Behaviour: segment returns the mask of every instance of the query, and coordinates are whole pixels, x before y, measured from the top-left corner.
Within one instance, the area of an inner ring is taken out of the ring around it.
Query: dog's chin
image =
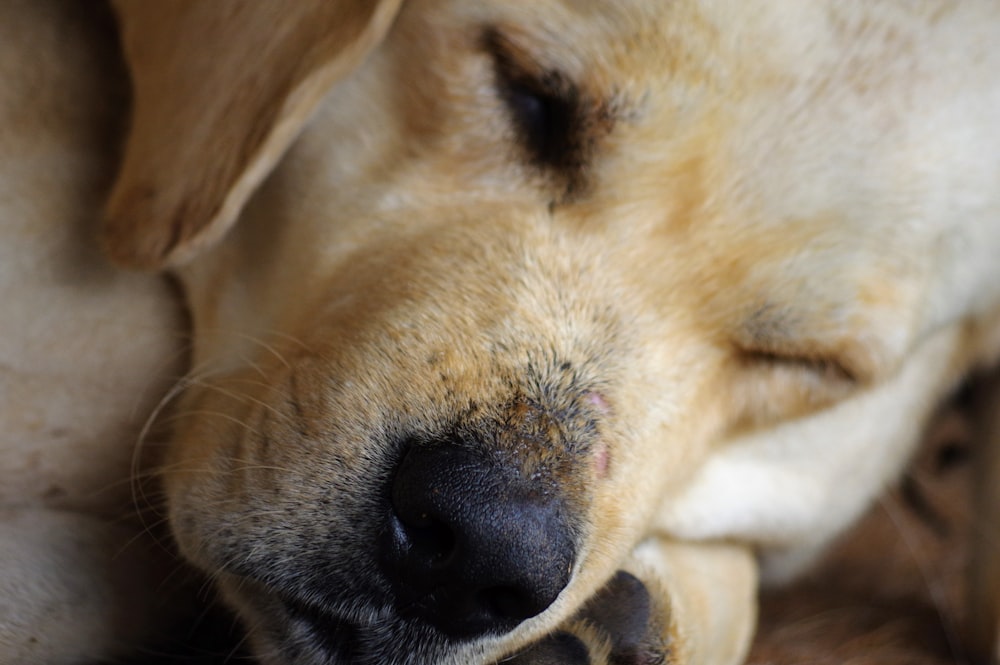
[[[292,597],[282,597],[282,604],[291,628],[291,632],[310,645],[314,645],[316,650],[323,655],[326,662],[339,663],[353,663],[359,661],[364,650],[362,645],[363,625],[358,622],[348,620],[315,604],[308,603]]]
[[[391,608],[359,608],[343,611],[297,595],[271,590],[243,580],[243,584],[233,585],[225,594],[243,617],[253,651],[260,662],[270,665],[331,665],[354,664],[409,665],[464,663],[476,661],[476,654],[482,654],[483,646],[473,641],[463,642],[454,641],[430,626],[418,621],[400,618]]]

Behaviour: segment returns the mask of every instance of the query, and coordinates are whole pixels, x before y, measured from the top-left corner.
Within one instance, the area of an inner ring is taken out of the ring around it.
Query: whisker
[[[957,631],[947,609],[948,605],[946,592],[941,581],[936,579],[932,572],[928,567],[925,557],[921,556],[921,549],[900,511],[895,498],[891,496],[884,496],[879,499],[880,505],[900,536],[917,567],[924,585],[928,592],[933,606],[946,639],[950,653],[957,661],[961,652]]]
[[[199,372],[199,368],[193,368],[185,376],[181,377],[159,401],[146,419],[138,435],[133,451],[130,467],[130,477],[138,477],[138,472],[142,467],[142,455],[151,432],[155,424],[166,425],[161,419],[166,408],[183,393],[192,382],[202,379],[198,374],[208,374],[203,370]],[[137,505],[146,498],[142,485],[132,485],[133,503]]]
[[[248,403],[256,405],[269,412],[277,418],[282,419],[286,419],[285,415],[278,411],[272,406],[257,398],[247,394],[237,393],[233,391],[225,389],[217,385],[211,384],[207,384],[202,387],[207,388],[241,403]]]

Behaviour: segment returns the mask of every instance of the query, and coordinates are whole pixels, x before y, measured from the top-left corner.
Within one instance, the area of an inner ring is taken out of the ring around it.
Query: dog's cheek
[[[210,568],[234,539],[233,526],[220,519],[231,503],[229,483],[234,455],[230,449],[240,440],[239,431],[246,426],[243,410],[219,393],[200,394],[192,390],[181,403],[171,443],[160,474],[169,512],[169,519],[174,536],[183,553],[198,564]]]

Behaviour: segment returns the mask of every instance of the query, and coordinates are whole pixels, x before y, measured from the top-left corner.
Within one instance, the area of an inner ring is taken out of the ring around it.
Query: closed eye
[[[742,350],[742,357],[746,363],[756,363],[789,369],[795,369],[814,374],[817,378],[845,385],[855,386],[861,383],[858,377],[844,364],[835,358],[811,356],[803,354],[785,353],[778,353],[770,350],[764,351],[756,350],[752,351]]]
[[[502,94],[520,140],[528,152],[532,161],[542,167],[563,170],[575,166],[575,156],[574,133],[577,129],[576,104],[573,99],[546,91],[530,82],[514,82],[503,83]]]
[[[578,89],[561,72],[542,69],[534,62],[518,53],[497,29],[487,29],[484,33],[484,47],[494,60],[497,91],[507,110],[513,129],[530,163],[541,168],[571,175],[583,166],[584,156],[583,143],[584,116]]]

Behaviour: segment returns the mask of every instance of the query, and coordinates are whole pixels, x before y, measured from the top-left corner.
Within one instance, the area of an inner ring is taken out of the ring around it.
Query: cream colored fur
[[[455,644],[416,635],[385,609],[357,600],[349,611],[368,663],[491,663],[514,654],[534,664],[532,646],[555,629],[576,635],[589,647],[591,665],[604,665],[615,638],[578,614],[618,569],[633,572],[653,594],[646,657],[710,665],[740,662],[752,634],[756,580],[787,580],[861,513],[904,465],[929,411],[968,371],[994,360],[1000,350],[1000,9],[993,1],[681,0],[674,2],[303,2],[298,4],[121,0],[116,6],[136,98],[120,171],[108,201],[104,245],[122,265],[173,270],[194,320],[194,354],[163,474],[173,532],[186,558],[218,579],[220,590],[246,621],[254,649],[264,663],[329,663],[279,601],[283,576],[327,543],[346,559],[394,443],[386,432],[431,432],[470,410],[488,420],[503,417],[500,405],[542,386],[595,424],[599,443],[570,461],[562,485],[581,500],[585,536],[568,586],[550,608],[505,635]],[[65,5],[22,2],[4,6],[0,100],[1,286],[7,315],[2,342],[2,560],[0,575],[0,662],[79,662],[143,634],[92,620],[99,610],[65,605],[59,624],[30,642],[23,636],[79,584],[106,610],[126,601],[102,564],[132,533],[109,517],[128,504],[129,464],[141,425],[166,387],[182,350],[172,299],[162,282],[105,267],[89,241],[116,159],[118,73],[85,57],[103,37]],[[524,146],[503,98],[500,59],[513,60],[517,76],[570,84],[585,116],[570,165],[546,166]],[[79,552],[80,573],[64,575],[65,548]],[[527,465],[539,451],[515,453]]]
[[[110,267],[95,243],[103,200],[114,173],[116,146],[127,102],[110,14],[94,4],[15,1],[0,4],[0,222],[0,301],[3,305],[0,345],[0,663],[73,663],[122,654],[151,636],[156,623],[168,617],[156,603],[161,550],[148,541],[132,512],[133,447],[152,409],[181,367],[181,316],[173,294],[160,278],[120,272]]]

